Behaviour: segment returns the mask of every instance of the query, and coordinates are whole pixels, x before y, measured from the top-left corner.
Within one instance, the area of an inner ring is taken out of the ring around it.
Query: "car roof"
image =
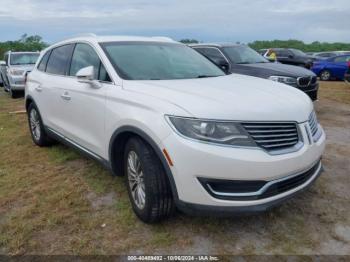
[[[9,51],[4,54],[38,54],[41,52],[39,51]]]
[[[140,36],[118,35],[110,35],[100,36],[93,34],[82,34],[84,35],[80,35],[66,39],[55,44],[55,45],[64,43],[68,42],[81,41],[88,41],[101,43],[102,42],[125,42],[129,41],[144,42],[155,42],[174,43],[178,43],[172,39],[168,37],[156,36],[148,37]]]
[[[200,43],[196,44],[190,44],[187,46],[194,47],[202,47],[206,46],[213,47],[225,47],[238,46],[242,46],[243,44],[226,43]]]

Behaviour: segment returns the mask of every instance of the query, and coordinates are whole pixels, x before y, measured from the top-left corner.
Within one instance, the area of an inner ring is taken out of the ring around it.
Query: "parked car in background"
[[[0,86],[3,86],[3,81],[1,72],[2,68],[2,67],[6,66],[6,65],[5,61],[0,61]]]
[[[344,78],[347,83],[350,83],[350,62],[348,62],[348,68],[345,74]]]
[[[334,79],[335,80],[344,80],[345,73],[347,72],[348,68],[348,63],[350,60],[350,55],[342,55],[340,56],[332,57],[327,59],[315,61],[313,65],[312,70],[316,75],[320,77],[321,80],[326,81]]]
[[[185,45],[163,37],[99,36],[90,35],[71,39],[55,44],[44,51],[37,66],[29,75],[26,84],[25,103],[32,140],[39,146],[49,145],[54,138],[74,147],[102,163],[117,175],[124,175],[132,207],[137,216],[147,223],[156,222],[169,217],[176,208],[196,214],[251,212],[264,211],[282,202],[309,187],[322,172],[321,158],[325,145],[325,134],[317,119],[312,102],[306,95],[292,87],[268,80],[237,74],[227,75],[202,55]]]
[[[17,97],[18,93],[24,91],[25,78],[26,74],[32,70],[40,54],[39,52],[12,52],[10,51],[5,53],[4,58],[5,62],[5,66],[1,66],[1,76],[3,80],[4,84],[5,91],[9,92],[12,98]]]
[[[297,88],[306,93],[312,100],[316,100],[319,85],[315,74],[309,70],[301,67],[270,62],[251,48],[245,45],[229,44],[194,44],[190,46],[213,62],[227,73],[236,73],[258,77],[280,82]]]
[[[306,54],[300,50],[292,48],[270,48],[275,52],[277,59],[277,61],[281,63],[286,64],[304,67],[308,69],[310,69],[312,66],[313,61],[317,59],[316,58],[312,56],[310,56]],[[259,51],[259,53],[265,50],[267,51],[269,49],[263,49]]]
[[[317,59],[325,59],[341,55],[350,55],[350,52],[348,51],[331,51],[327,52],[317,52],[312,55]]]

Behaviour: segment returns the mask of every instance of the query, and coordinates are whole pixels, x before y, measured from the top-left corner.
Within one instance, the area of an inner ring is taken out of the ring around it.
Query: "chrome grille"
[[[317,83],[317,77],[315,76],[313,76],[311,80],[311,84],[313,85]]]
[[[293,147],[299,142],[299,138],[298,131],[296,124],[288,122],[286,123],[274,123],[276,122],[269,123],[255,122],[257,123],[250,122],[248,123],[241,123],[252,138],[253,138],[257,145],[264,149],[268,151],[281,150]]]
[[[298,86],[302,87],[306,87],[310,85],[312,79],[311,78],[313,77],[308,76],[306,77],[299,77],[297,80]]]
[[[312,136],[315,139],[313,140],[317,140],[320,135],[319,129],[318,127],[318,123],[316,115],[317,114],[313,111],[310,115],[308,120]]]

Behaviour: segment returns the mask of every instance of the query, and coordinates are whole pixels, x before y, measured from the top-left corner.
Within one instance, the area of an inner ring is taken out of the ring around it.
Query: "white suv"
[[[276,205],[312,184],[321,172],[321,157],[325,144],[325,135],[316,118],[311,100],[302,92],[286,85],[271,81],[237,74],[227,75],[197,52],[186,46],[166,38],[156,37],[105,37],[92,35],[74,38],[55,44],[44,51],[27,79],[25,97],[31,135],[36,145],[43,146],[49,145],[53,139],[61,141],[100,161],[116,175],[125,176],[132,207],[139,218],[146,222],[155,222],[170,216],[175,208],[198,214],[262,211]]]

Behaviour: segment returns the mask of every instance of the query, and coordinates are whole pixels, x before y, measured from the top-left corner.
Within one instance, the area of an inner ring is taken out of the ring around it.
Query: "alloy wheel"
[[[145,207],[146,199],[144,177],[142,169],[140,160],[138,156],[135,151],[130,151],[128,154],[127,163],[127,167],[128,181],[132,197],[135,204],[139,209],[143,209]]]
[[[39,140],[41,135],[40,122],[38,112],[34,109],[33,108],[30,112],[30,123],[31,131],[35,140]]]

